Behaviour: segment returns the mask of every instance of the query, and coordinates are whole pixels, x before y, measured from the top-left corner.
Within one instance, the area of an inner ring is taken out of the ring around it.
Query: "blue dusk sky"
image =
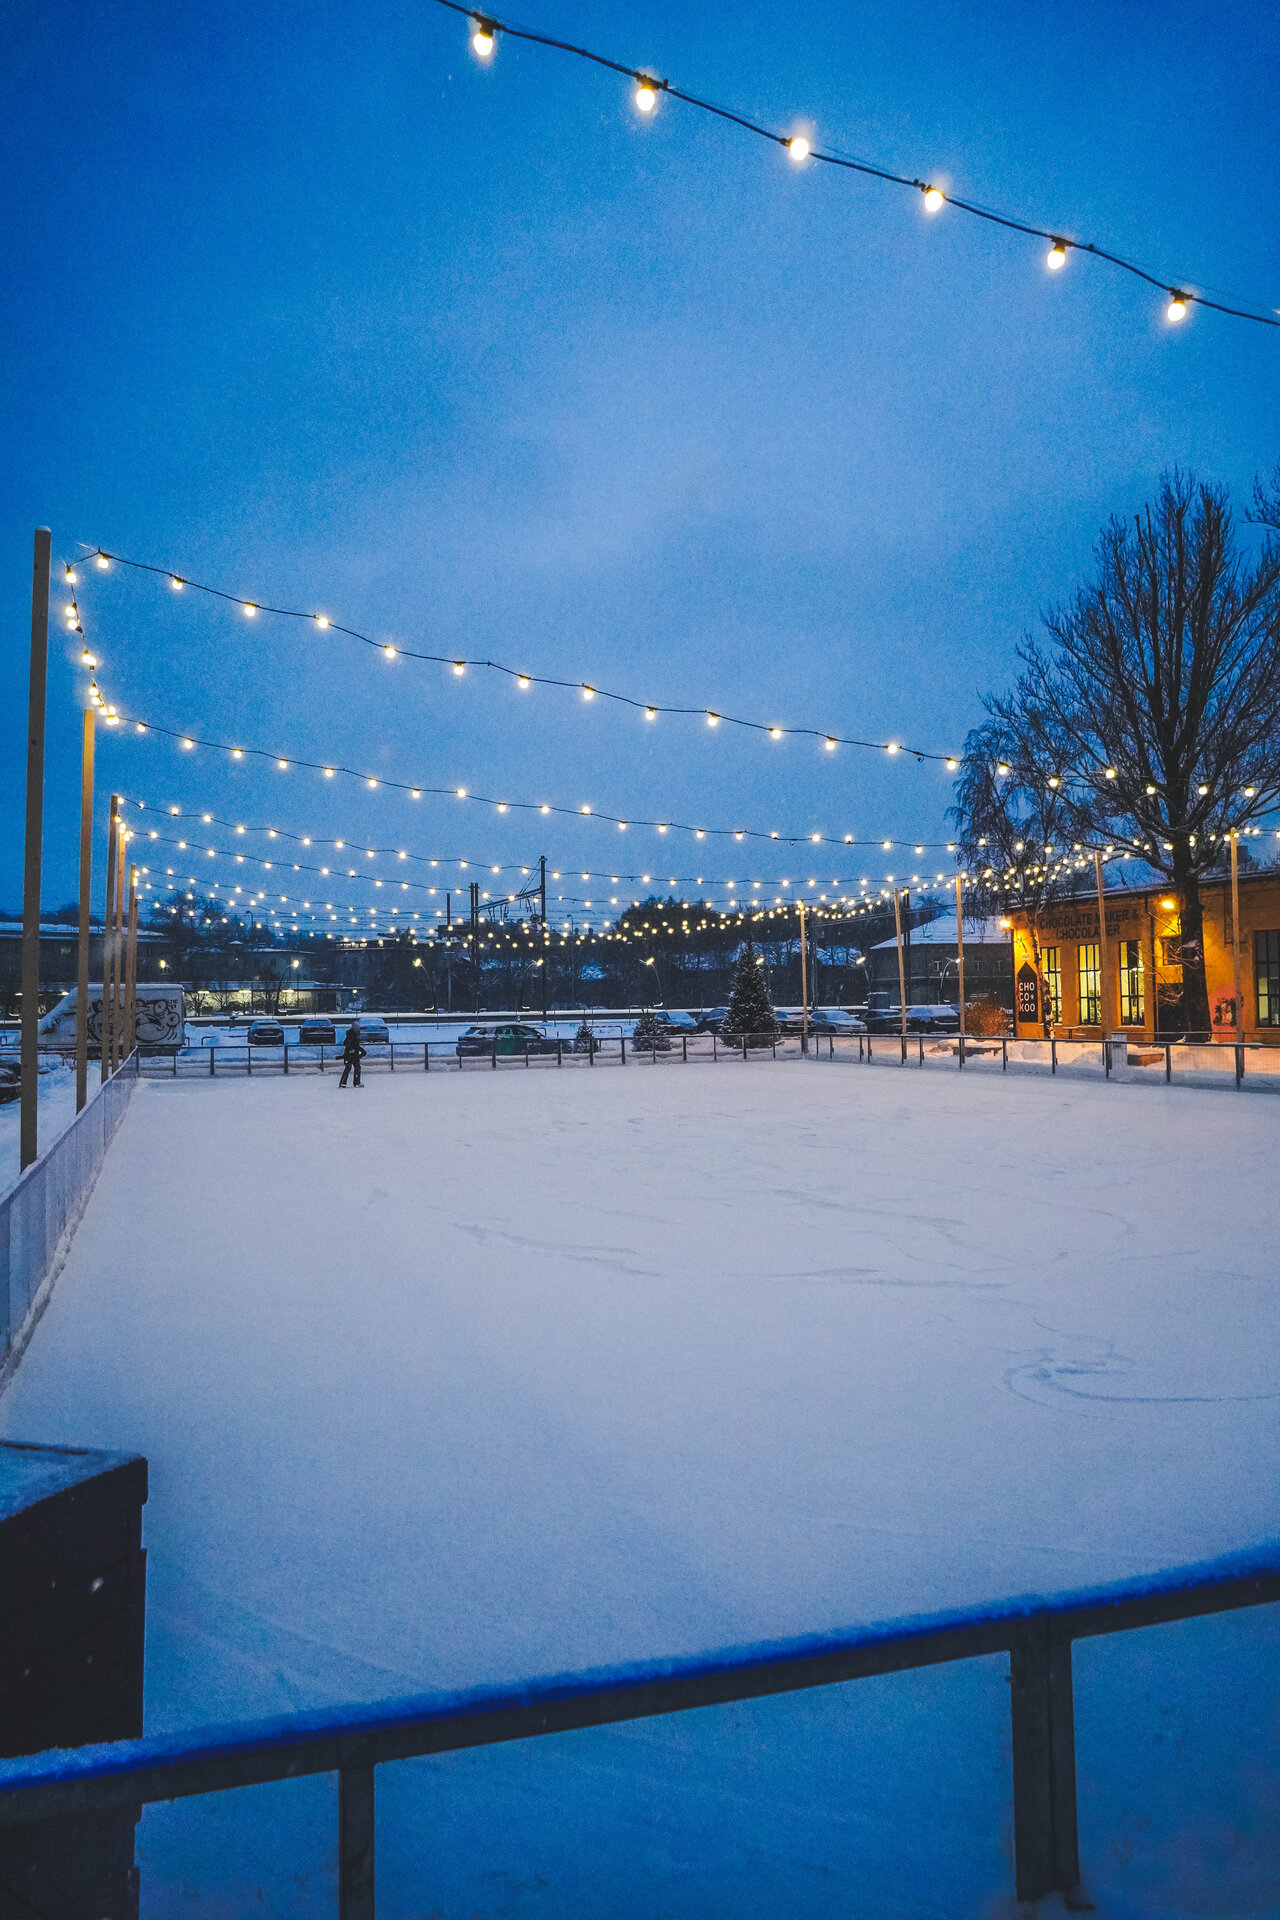
[[[0,521],[4,743],[0,907],[20,903],[30,532],[48,523],[59,563],[97,544],[264,601],[315,610],[393,644],[480,657],[658,700],[952,751],[1011,672],[1017,639],[1082,578],[1104,519],[1136,510],[1174,463],[1229,485],[1239,503],[1280,454],[1280,332],[1197,310],[1171,328],[1156,290],[1079,254],[1051,275],[1043,245],[946,209],[930,218],[916,193],[808,163],[669,99],[643,120],[624,79],[504,38],[487,66],[470,53],[466,21],[434,5],[222,0],[168,8],[4,0],[2,89],[4,429]],[[1280,134],[1276,9],[1257,3],[803,5],[525,0],[519,22],[587,45],[780,128],[1136,258],[1160,277],[1270,309],[1280,305],[1273,172]],[[81,568],[80,602],[106,697],[161,725],[398,780],[715,827],[945,840],[949,776],[931,764],[663,717],[383,655],[310,626],[244,614],[138,574]],[[726,897],[722,881],[882,878],[946,860],[717,841],[393,792],[177,747],[124,729],[101,735],[98,790],[240,820],[436,855],[443,885],[536,861],[607,877],[554,890],[595,902],[639,891],[609,869]],[[79,716],[87,681],[58,619],[49,678],[45,904],[75,896]]]

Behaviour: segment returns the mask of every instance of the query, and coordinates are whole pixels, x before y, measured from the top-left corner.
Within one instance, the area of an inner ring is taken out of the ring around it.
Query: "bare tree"
[[[1011,696],[988,696],[983,702],[991,719],[967,736],[954,806],[948,811],[958,830],[957,853],[973,884],[1023,915],[1030,937],[1046,1034],[1052,1021],[1041,958],[1040,931],[1043,918],[1056,902],[1079,888],[1080,848],[1092,831],[1089,807],[1082,806],[1073,786],[1052,770],[1067,763],[1068,745],[1044,710],[1037,678],[1027,671]]]
[[[1226,492],[1175,472],[1162,480],[1157,500],[1130,524],[1113,518],[1097,543],[1095,577],[1067,604],[1044,617],[1050,644],[1023,642],[1019,705],[1061,743],[1066,760],[1043,765],[1043,776],[1069,780],[1076,801],[1093,816],[1097,830],[1127,843],[1171,883],[1180,903],[1185,1017],[1189,1031],[1209,1030],[1199,878],[1215,859],[1217,839],[1271,811],[1280,797],[1280,541],[1268,538],[1254,563],[1240,554]]]

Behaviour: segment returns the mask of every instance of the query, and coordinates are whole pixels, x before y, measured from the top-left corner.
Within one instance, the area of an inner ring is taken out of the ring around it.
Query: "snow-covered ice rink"
[[[141,1085],[116,1139],[48,1309],[0,1407],[6,1437],[140,1451],[149,1458],[147,1730],[742,1643],[1155,1571],[1280,1537],[1277,1115],[1272,1102],[1227,1093],[752,1062],[707,1070],[378,1076],[357,1093],[328,1077]],[[391,1767],[379,1773],[379,1914],[391,1920],[663,1916],[995,1915],[1013,1912],[1007,1663],[992,1659],[743,1706]],[[1076,1646],[1081,1859],[1103,1915],[1273,1915],[1280,1907],[1280,1621],[1266,1608]],[[334,1896],[334,1781],[322,1779],[149,1810],[139,1830],[144,1915],[329,1914]]]

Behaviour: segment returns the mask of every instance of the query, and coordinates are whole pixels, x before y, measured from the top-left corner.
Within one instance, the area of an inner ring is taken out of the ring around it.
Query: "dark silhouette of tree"
[[[1095,832],[1127,844],[1170,883],[1180,902],[1185,1020],[1189,1031],[1210,1030],[1199,879],[1215,859],[1216,837],[1245,826],[1274,807],[1280,795],[1280,541],[1269,537],[1252,563],[1239,550],[1226,491],[1176,472],[1162,479],[1157,499],[1130,523],[1113,518],[1096,545],[1094,577],[1069,602],[1046,615],[1047,644],[1028,638],[1019,650],[1025,670],[1014,703],[1028,727],[1040,727],[1068,758],[1020,769],[1026,779],[1069,778],[1074,801],[1093,819]],[[1275,497],[1260,488],[1254,504],[1269,513]]]
[[[1052,1019],[1041,958],[1040,929],[1044,915],[1060,900],[1078,890],[1087,860],[1082,850],[1094,827],[1089,807],[1081,805],[1071,784],[1049,769],[1066,765],[1071,755],[1066,741],[1049,723],[1038,702],[1038,685],[1027,673],[1010,696],[988,696],[983,702],[991,719],[967,735],[954,806],[948,811],[958,830],[956,846],[962,868],[970,874],[970,892],[1023,915],[1029,932],[1046,1034]]]

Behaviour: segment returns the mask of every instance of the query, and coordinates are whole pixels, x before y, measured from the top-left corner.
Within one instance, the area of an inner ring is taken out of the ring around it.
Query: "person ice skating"
[[[343,1051],[343,1069],[339,1084],[340,1088],[345,1087],[354,1069],[353,1085],[358,1088],[362,1086],[360,1063],[367,1051],[360,1045],[360,1033],[358,1025],[354,1023],[349,1026],[345,1037]]]

